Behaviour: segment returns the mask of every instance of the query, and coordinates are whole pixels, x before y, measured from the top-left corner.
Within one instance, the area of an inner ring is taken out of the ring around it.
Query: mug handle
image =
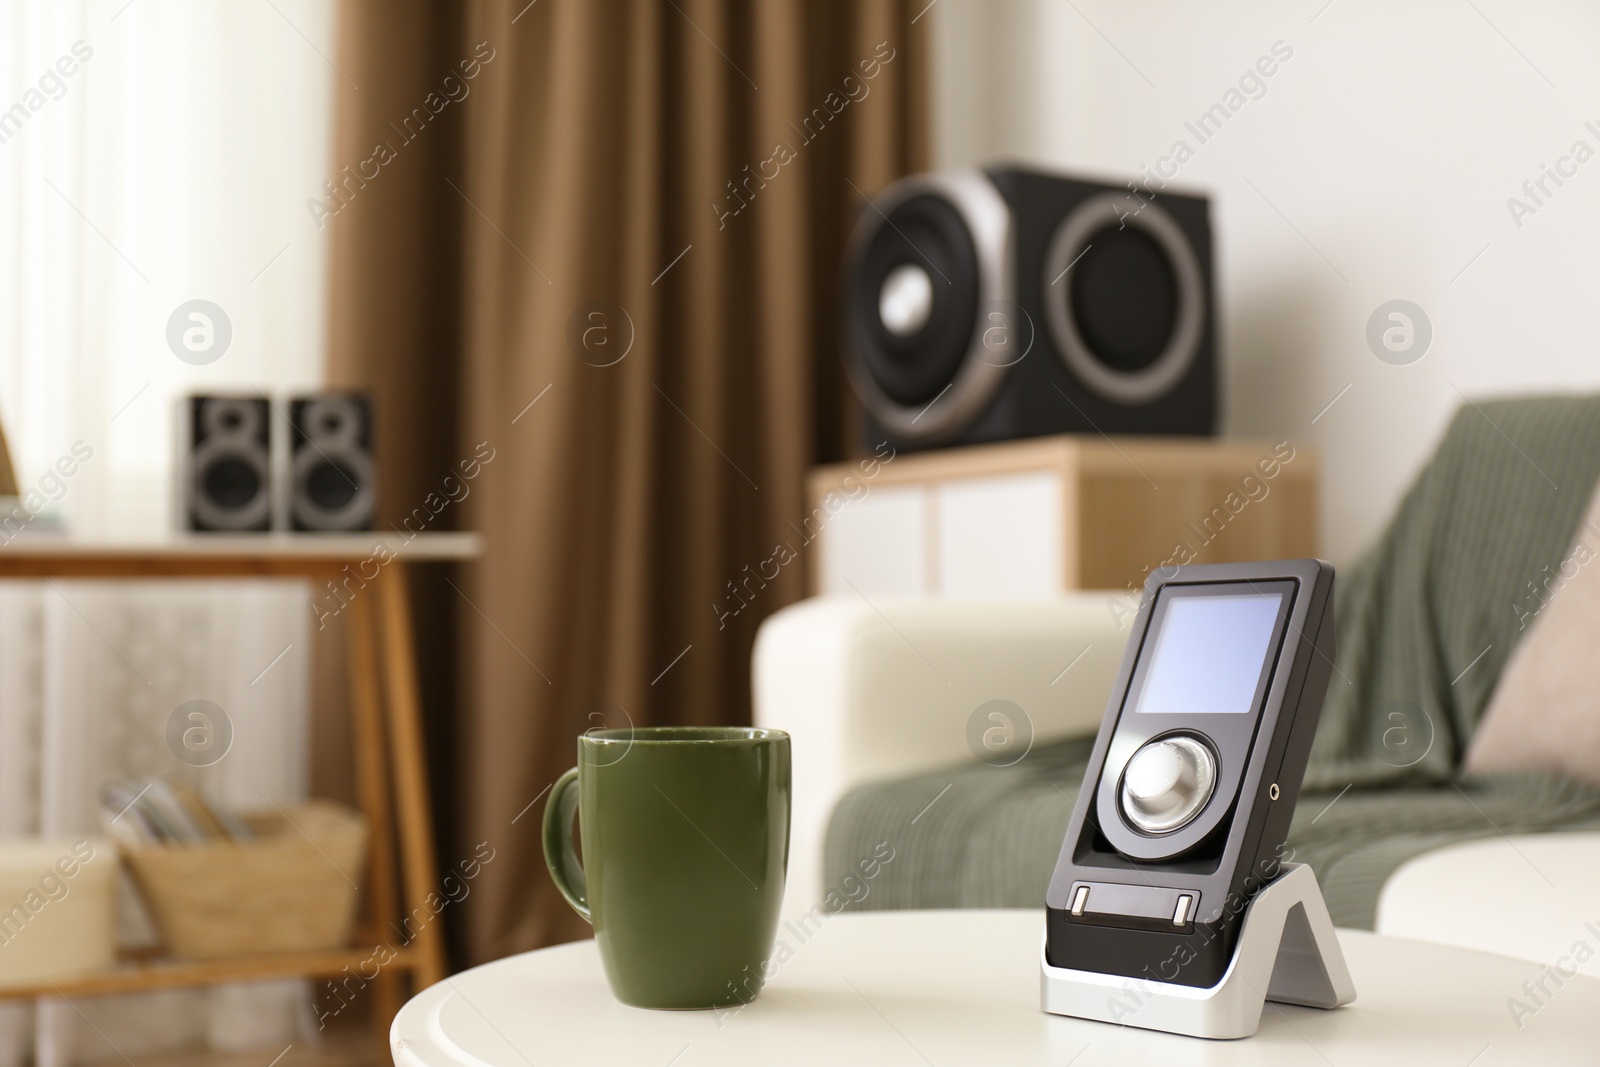
[[[569,905],[588,922],[593,922],[587,899],[586,877],[574,847],[572,832],[579,796],[575,788],[578,778],[578,767],[573,767],[564,773],[553,786],[543,817],[543,852],[552,880]]]

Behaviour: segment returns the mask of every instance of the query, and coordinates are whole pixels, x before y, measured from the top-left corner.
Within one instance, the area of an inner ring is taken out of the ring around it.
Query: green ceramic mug
[[[578,738],[578,765],[558,779],[547,802],[543,827],[543,849],[554,883],[574,909],[591,923],[613,995],[627,1005],[659,1009],[703,1009],[747,1002],[758,993],[772,951],[785,880],[791,799],[791,745],[785,732],[747,727],[657,727],[591,731]],[[582,863],[575,852],[572,828],[575,809],[581,831]]]

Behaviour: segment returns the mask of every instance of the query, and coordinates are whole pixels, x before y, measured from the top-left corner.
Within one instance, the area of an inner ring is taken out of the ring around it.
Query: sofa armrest
[[[842,794],[862,781],[909,774],[974,758],[983,749],[969,745],[969,726],[980,736],[993,726],[1002,731],[991,738],[1019,746],[1091,734],[1099,727],[1137,605],[1134,597],[1114,592],[1082,592],[1042,601],[979,603],[944,600],[868,601],[856,595],[813,598],[779,611],[764,622],[756,638],[753,662],[754,722],[760,726],[784,729],[793,736],[794,785],[787,909],[805,909],[821,898],[824,837],[828,819]],[[978,708],[994,699],[1008,701],[1022,712],[1015,724],[992,719]]]

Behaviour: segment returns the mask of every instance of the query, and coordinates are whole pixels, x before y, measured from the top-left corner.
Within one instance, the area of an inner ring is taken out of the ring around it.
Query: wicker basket
[[[175,957],[192,960],[342,947],[348,942],[359,902],[355,884],[362,878],[368,831],[360,815],[339,804],[317,801],[287,809],[286,816],[275,811],[243,816],[258,838],[244,843],[221,841],[199,845],[121,845],[119,849],[168,948]]]

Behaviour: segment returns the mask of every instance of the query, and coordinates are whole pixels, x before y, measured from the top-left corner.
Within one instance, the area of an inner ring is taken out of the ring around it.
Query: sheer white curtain
[[[30,484],[79,438],[96,449],[61,504],[76,529],[86,533],[154,537],[169,524],[173,398],[189,391],[306,387],[320,381],[324,319],[324,242],[304,203],[332,174],[329,152],[333,84],[340,77],[323,56],[332,54],[332,0],[107,0],[93,3],[9,0],[0,12],[0,198],[0,414],[11,437],[20,483]],[[166,321],[179,305],[194,298],[215,302],[232,321],[232,344],[217,362],[198,367],[178,359],[166,344]]]
[[[0,5],[0,414],[23,490],[42,483],[74,538],[159,539],[173,526],[176,402],[189,392],[263,391],[279,395],[319,384],[323,366],[325,244],[306,206],[336,169],[329,157],[334,87],[335,0],[5,0]],[[93,792],[102,778],[181,770],[162,740],[167,713],[186,698],[203,697],[225,707],[237,730],[234,751],[195,781],[226,802],[288,801],[304,795],[308,646],[306,591],[267,582],[212,586],[13,583],[0,588],[0,835],[93,831]],[[81,1003],[117,1051],[67,1007],[0,1011],[0,1064],[25,1055],[25,1033],[35,1029],[42,1063],[65,1063],[205,1038],[234,1043],[282,1038],[290,997],[281,989],[253,989]],[[220,358],[204,366],[181,360],[167,344],[167,322],[178,306],[196,298],[216,303],[228,317],[232,341]],[[93,454],[60,489],[46,472],[80,441]]]

